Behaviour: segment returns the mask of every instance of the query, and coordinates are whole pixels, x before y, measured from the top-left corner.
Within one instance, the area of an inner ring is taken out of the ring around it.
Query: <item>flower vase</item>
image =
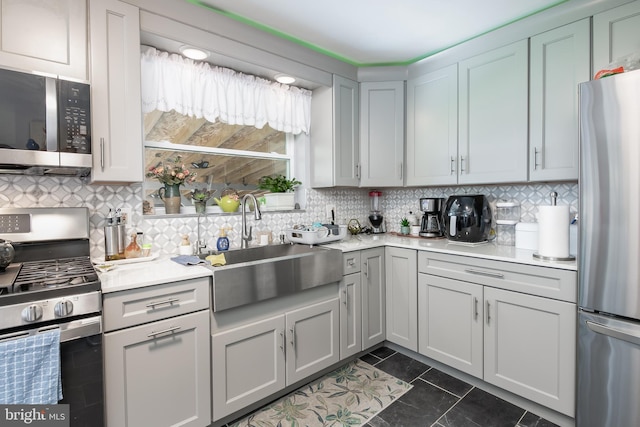
[[[204,214],[206,211],[206,201],[194,201],[193,204],[195,208],[195,212],[198,214]]]
[[[165,214],[179,214],[180,212],[181,201],[180,186],[179,184],[174,184],[172,185],[166,184],[161,188],[159,189],[158,193],[165,206]]]

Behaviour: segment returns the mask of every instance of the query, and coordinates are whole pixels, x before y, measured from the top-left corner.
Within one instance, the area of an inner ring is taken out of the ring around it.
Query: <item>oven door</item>
[[[56,328],[60,328],[60,356],[63,399],[58,403],[69,404],[70,427],[104,426],[103,369],[102,332],[101,315],[75,319],[65,323],[55,324],[0,335],[0,341],[43,332]]]

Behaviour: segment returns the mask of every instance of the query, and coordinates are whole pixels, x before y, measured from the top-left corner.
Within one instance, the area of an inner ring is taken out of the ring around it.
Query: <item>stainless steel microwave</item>
[[[91,142],[90,88],[88,84],[17,71],[0,69],[0,173],[43,175],[57,175],[88,176],[92,164]]]

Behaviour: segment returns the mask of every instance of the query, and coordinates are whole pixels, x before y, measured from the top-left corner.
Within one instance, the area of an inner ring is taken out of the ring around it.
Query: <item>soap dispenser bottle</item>
[[[227,236],[226,235],[227,229],[228,231],[227,227],[221,227],[220,232],[216,245],[218,251],[225,251],[229,249],[229,240]]]

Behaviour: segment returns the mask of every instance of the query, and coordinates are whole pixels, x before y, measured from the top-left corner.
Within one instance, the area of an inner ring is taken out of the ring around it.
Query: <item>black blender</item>
[[[376,190],[371,190],[369,194],[371,201],[371,209],[370,214],[368,218],[372,227],[372,234],[380,234],[385,232],[384,227],[383,216],[380,210],[380,198],[383,192]]]

